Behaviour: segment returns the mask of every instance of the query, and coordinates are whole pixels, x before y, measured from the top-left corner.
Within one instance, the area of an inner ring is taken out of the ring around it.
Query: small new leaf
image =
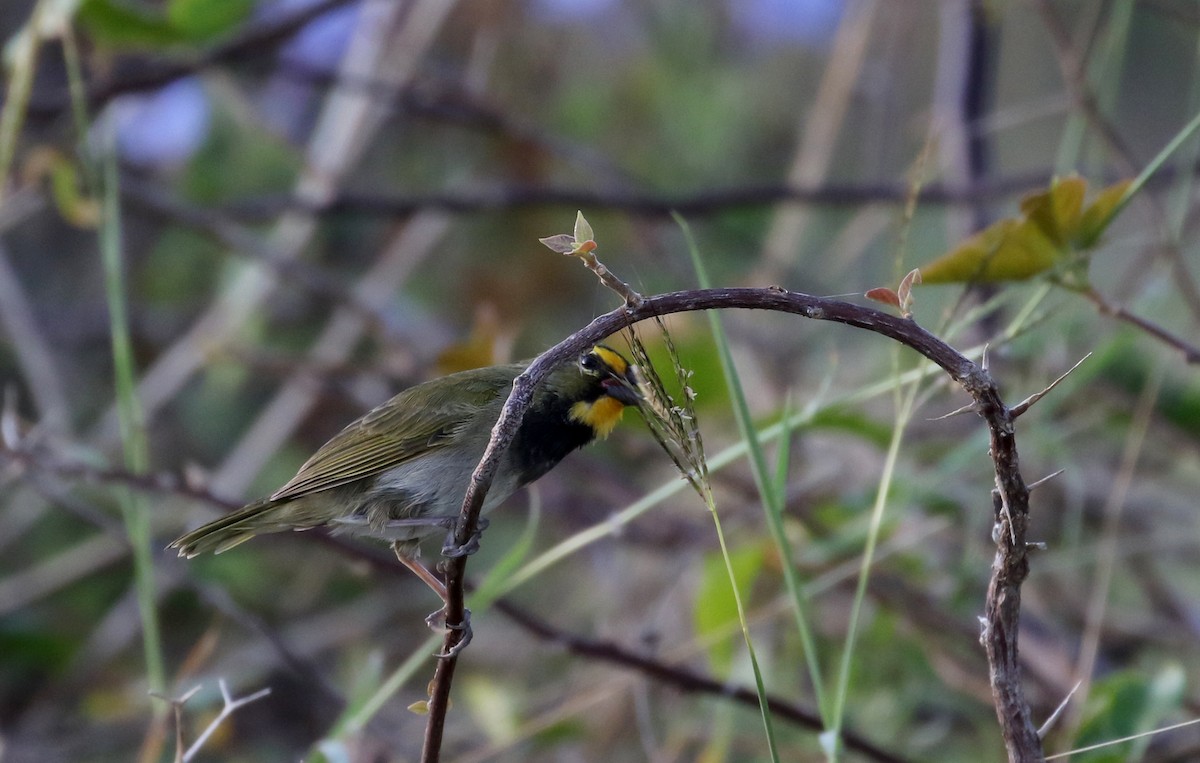
[[[579,245],[594,239],[594,233],[592,228],[583,215],[581,211],[577,211],[577,217],[574,226],[574,240]]]
[[[912,294],[912,289],[913,285],[922,283],[922,275],[919,269],[913,269],[907,274],[903,278],[896,293],[901,311],[906,318],[911,317],[914,300]]]
[[[543,238],[539,238],[539,241],[548,248],[560,254],[571,254],[575,252],[576,247],[575,238],[569,234],[559,234],[552,236]]]
[[[889,305],[901,310],[901,302],[897,293],[893,290],[887,287],[877,287],[869,290],[865,293],[865,297],[874,301]]]

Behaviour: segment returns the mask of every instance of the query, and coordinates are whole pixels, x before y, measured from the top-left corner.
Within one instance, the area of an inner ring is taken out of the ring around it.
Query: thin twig
[[[1011,412],[1014,419],[1019,417],[1027,411],[1064,380],[1093,354],[1089,352],[1078,361],[1069,369],[1057,378],[1046,387],[1038,392],[1031,395],[1016,405],[1012,407]]]
[[[234,698],[230,693],[223,677],[218,683],[223,701],[222,710],[201,733],[189,748],[181,754],[177,751],[176,760],[186,763],[193,760],[205,743],[222,723],[237,710],[250,703],[269,695],[272,691],[269,687],[240,698]],[[158,693],[151,693],[156,697],[167,701],[174,709],[177,727],[176,738],[178,744],[182,744],[181,722],[183,705],[202,688],[198,685],[177,699],[172,699]]]
[[[1200,348],[1186,341],[1153,322],[1129,312],[1126,308],[1114,305],[1093,289],[1085,289],[1080,292],[1084,297],[1093,302],[1101,313],[1133,326],[1155,339],[1182,353],[1186,362],[1190,364],[1200,364]]]
[[[1047,734],[1062,715],[1068,705],[1082,684],[1079,680],[1067,694],[1038,730],[1038,734],[1039,738],[1044,739]]]
[[[534,388],[553,368],[614,332],[645,319],[678,312],[732,308],[770,310],[841,323],[879,333],[912,348],[942,368],[972,396],[989,429],[1000,511],[1007,530],[997,534],[997,549],[986,608],[984,641],[988,657],[994,699],[1011,760],[1041,760],[1041,747],[1021,685],[1021,670],[1017,653],[1020,587],[1028,573],[1025,533],[1028,514],[1028,491],[1019,471],[1012,415],[987,372],[914,322],[859,305],[775,288],[719,288],[684,291],[647,297],[636,307],[623,307],[603,315],[538,357],[514,382],[513,389],[492,432],[489,444],[469,483],[455,531],[455,542],[464,543],[476,530],[479,511],[497,469],[501,455],[509,445],[532,398]],[[432,681],[423,761],[437,761],[457,656],[440,659]],[[465,556],[445,562],[448,596],[446,622],[464,622]],[[442,654],[451,654],[461,635],[453,630],[446,635]]]
[[[612,641],[585,638],[559,629],[507,600],[499,599],[494,607],[536,638],[562,647],[572,654],[613,664],[634,670],[681,691],[709,694],[729,698],[748,707],[757,708],[760,702],[754,688],[744,686],[736,687],[677,665],[668,664],[632,651]],[[819,731],[825,729],[818,710],[803,707],[781,697],[772,695],[767,697],[767,703],[772,713],[802,727]],[[843,731],[843,739],[848,749],[853,750],[874,761],[897,763],[905,759],[894,753],[881,748],[853,731]]]

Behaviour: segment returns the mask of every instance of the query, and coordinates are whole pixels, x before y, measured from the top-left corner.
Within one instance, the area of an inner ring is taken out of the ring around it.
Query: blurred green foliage
[[[274,694],[239,710],[197,760],[416,760],[425,720],[405,709],[426,697],[429,591],[374,565],[382,544],[337,547],[305,532],[262,538],[221,556],[181,562],[160,549],[181,531],[280,485],[331,434],[401,388],[436,374],[448,348],[499,361],[532,356],[620,303],[574,260],[545,251],[537,239],[566,231],[582,206],[607,267],[644,294],[695,285],[681,230],[647,198],[697,202],[685,215],[716,285],[771,285],[853,299],[948,251],[979,252],[989,224],[1038,229],[1038,275],[1085,254],[1088,285],[1110,302],[1194,346],[1200,318],[1191,141],[1185,143],[1115,220],[1116,180],[1139,170],[1195,116],[1200,19],[1188,2],[1136,2],[1125,26],[1111,5],[1050,3],[1076,49],[1114,71],[1088,81],[1106,123],[1090,122],[1058,72],[1061,55],[1036,4],[989,4],[995,70],[978,80],[987,110],[960,134],[980,138],[987,160],[970,175],[947,112],[963,28],[943,2],[845,4],[841,24],[865,24],[861,67],[836,38],[787,36],[788,16],[771,36],[750,22],[769,2],[456,3],[423,49],[392,27],[382,39],[410,41],[410,77],[391,83],[386,68],[338,82],[335,66],[345,45],[363,55],[352,2],[298,36],[253,36],[298,8],[234,2],[83,0],[50,8],[70,22],[96,123],[86,137],[73,130],[62,37],[44,39],[0,208],[0,374],[5,397],[0,473],[0,715],[6,760],[173,761],[170,726],[151,726],[159,701],[147,697],[130,560],[115,497],[127,479],[115,436],[113,366],[87,162],[108,119],[128,113],[148,159],[121,165],[123,264],[135,361],[149,413],[151,476],[133,484],[148,500],[171,696],[205,686],[184,708],[189,741],[220,709],[219,676],[239,697],[269,685]],[[1034,492],[1031,540],[1045,541],[1023,593],[1025,689],[1040,723],[1086,671],[1093,685],[1049,738],[1055,752],[1187,720],[1200,705],[1196,635],[1200,382],[1181,352],[1069,291],[1049,290],[1031,282],[915,289],[914,321],[988,362],[1009,404],[1041,389],[1089,351],[1095,354],[1017,423],[1025,480],[1067,470]],[[743,312],[722,315],[755,426],[777,425],[789,399],[794,413],[782,523],[795,559],[773,553],[753,475],[743,457],[713,472],[715,495],[769,691],[816,712],[780,565],[794,565],[812,604],[815,657],[826,677],[837,673],[873,498],[913,356],[861,331],[779,315]],[[845,728],[905,761],[1004,760],[977,629],[992,559],[992,475],[984,432],[972,412],[941,419],[967,399],[936,373],[925,376],[889,494],[852,664]],[[530,557],[590,531],[590,539],[510,594],[512,601],[559,631],[722,681],[749,682],[729,584],[707,513],[692,492],[678,491],[626,525],[611,517],[678,478],[632,413],[608,441],[572,457],[538,484],[542,508]],[[763,760],[767,756],[758,710],[570,651],[483,607],[460,671],[445,753],[454,760]],[[702,315],[669,317],[710,459],[740,440],[720,362]],[[196,76],[208,124],[194,153],[164,140],[193,126],[150,111],[160,71]],[[1183,729],[1081,756],[1086,760],[1189,760],[1200,756],[1200,733]],[[1119,516],[1106,515],[1140,395],[1161,373],[1163,380]],[[470,572],[480,578],[525,535],[525,497],[497,511]],[[348,707],[362,706],[410,656],[421,665],[367,726],[322,740]],[[774,718],[785,759],[822,760],[817,730]],[[1106,618],[1087,634],[1088,602],[1104,565],[1113,565]],[[0,30],[11,40],[27,23],[32,3],[0,3]],[[669,360],[654,331],[642,332],[653,362],[670,386]],[[364,144],[341,173],[335,153],[347,133]],[[191,73],[188,63],[244,38],[251,42]],[[1070,134],[1084,136],[1068,174],[1058,163]],[[1099,638],[1095,665],[1075,664],[1087,636]],[[803,175],[801,202],[770,193]],[[249,431],[264,445],[232,459]],[[1130,149],[1123,158],[1103,135],[1107,127]],[[383,110],[361,121],[358,98]]]

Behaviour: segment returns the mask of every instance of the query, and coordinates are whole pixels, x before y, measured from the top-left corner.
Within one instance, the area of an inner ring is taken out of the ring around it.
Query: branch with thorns
[[[631,290],[595,259],[590,227],[580,228],[577,218],[576,236],[558,236],[542,242],[555,251],[580,256],[607,286],[614,282],[624,287],[610,287],[626,301],[623,307],[601,316],[539,356],[518,376],[467,488],[452,542],[463,544],[476,532],[480,510],[502,455],[511,442],[532,399],[534,389],[554,367],[606,337],[642,321],[673,313],[715,309],[758,309],[790,313],[816,320],[832,321],[875,332],[911,348],[940,367],[973,398],[972,409],[986,421],[990,436],[990,453],[994,466],[998,512],[1003,527],[996,534],[997,548],[983,616],[983,637],[995,706],[1010,760],[1037,761],[1045,759],[1023,688],[1017,650],[1021,586],[1029,572],[1026,532],[1029,508],[1029,490],[1020,473],[1015,435],[1015,419],[1037,400],[1030,399],[1019,412],[1005,404],[988,372],[910,319],[839,300],[817,297],[776,287],[699,289],[630,299]],[[452,630],[447,634],[442,653],[450,656],[439,660],[431,684],[422,762],[429,763],[439,760],[460,632]],[[446,561],[447,622],[462,622],[465,616],[464,595],[466,556]],[[672,436],[672,407],[660,412],[663,433],[671,447],[686,447],[687,439]],[[678,459],[690,465],[686,451]]]

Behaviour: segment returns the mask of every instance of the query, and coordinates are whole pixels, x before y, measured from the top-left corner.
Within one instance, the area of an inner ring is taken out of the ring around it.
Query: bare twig
[[[469,483],[455,532],[455,542],[464,543],[476,530],[479,511],[503,453],[511,441],[532,398],[533,391],[550,370],[605,337],[641,320],[678,312],[732,308],[770,310],[841,323],[875,332],[909,346],[942,368],[972,396],[989,429],[1000,513],[1006,531],[998,533],[996,554],[985,613],[984,643],[988,657],[993,695],[1011,760],[1041,760],[1041,748],[1023,692],[1017,651],[1020,587],[1029,572],[1025,534],[1028,512],[1028,491],[1019,471],[1012,415],[986,371],[913,322],[866,307],[775,288],[716,288],[670,293],[645,298],[637,307],[625,306],[602,316],[535,359],[518,378],[493,430],[489,444]],[[443,728],[457,657],[440,659],[432,682],[423,761],[439,761]],[[465,618],[464,602],[465,556],[445,562],[448,597],[446,622],[461,623]],[[461,635],[453,629],[447,634],[442,653],[451,654]]]
[[[202,732],[185,752],[182,748],[182,712],[184,704],[200,690],[201,686],[196,686],[177,699],[171,698],[152,692],[152,696],[168,702],[173,708],[176,721],[176,740],[177,744],[176,759],[180,763],[187,763],[195,758],[204,744],[224,721],[240,708],[270,694],[271,688],[265,688],[244,697],[236,698],[232,696],[223,677],[217,681],[223,701],[223,706],[220,712]]]
[[[1040,391],[1031,395],[1015,406],[1011,407],[1012,417],[1015,419],[1022,415],[1065,379],[1085,361],[1093,354],[1089,352],[1078,361],[1069,369],[1057,378],[1049,385]]]
[[[634,652],[611,641],[585,638],[559,629],[508,601],[501,598],[494,606],[511,620],[540,640],[560,645],[572,654],[632,669],[682,691],[709,694],[725,697],[747,706],[757,708],[759,704],[757,693],[750,687],[733,687],[728,684],[694,672],[678,665],[672,665]],[[766,701],[772,713],[797,725],[814,730],[824,730],[824,725],[817,710],[803,707],[777,696],[769,696]],[[893,753],[881,748],[853,731],[844,731],[843,736],[846,747],[859,753],[871,760],[889,763],[898,763],[904,759]]]
[[[1038,730],[1038,737],[1044,739],[1053,726],[1061,716],[1073,697],[1080,687],[1083,682],[1077,682]]]
[[[1030,492],[1058,477],[1064,473],[1066,469],[1060,469],[1028,485],[1028,489]]]
[[[1129,312],[1126,308],[1111,303],[1093,289],[1084,289],[1080,293],[1095,304],[1100,313],[1132,325],[1153,338],[1174,349],[1178,350],[1189,364],[1200,364],[1200,348],[1186,341],[1153,322]]]

